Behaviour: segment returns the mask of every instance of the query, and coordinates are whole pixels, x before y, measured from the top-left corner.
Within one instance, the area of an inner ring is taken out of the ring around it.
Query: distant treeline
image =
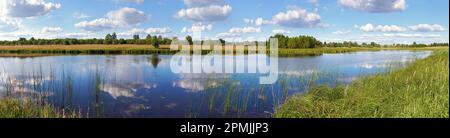
[[[448,46],[448,43],[439,43],[423,44],[419,44],[415,42],[411,44],[394,44],[384,45],[373,42],[369,43],[360,43],[347,41],[341,42],[322,42],[311,36],[299,36],[291,37],[280,34],[276,34],[276,35],[270,37],[273,38],[277,38],[278,42],[279,48],[286,48],[290,49],[301,48],[308,48],[329,47],[380,47],[385,46],[406,47],[420,47],[441,46]]]
[[[69,45],[92,44],[104,44],[108,45],[125,44],[148,45],[152,45],[156,47],[160,45],[167,45],[171,44],[172,40],[173,39],[165,38],[161,37],[163,36],[155,36],[157,35],[152,36],[149,34],[143,39],[141,39],[139,35],[133,35],[133,39],[129,39],[117,38],[117,33],[112,33],[114,34],[107,34],[104,39],[99,39],[95,38],[89,39],[64,38],[50,39],[36,39],[33,37],[29,38],[31,39],[21,38],[17,39],[19,40],[9,41],[0,41],[0,45]]]
[[[89,39],[64,38],[50,39],[36,39],[32,37],[30,39],[22,38],[17,39],[19,40],[7,41],[0,41],[0,45],[69,45],[92,44],[100,44],[113,45],[124,44],[147,45],[152,45],[158,48],[160,44],[161,45],[170,45],[173,40],[179,38],[164,38],[161,36],[147,34],[145,38],[141,39],[139,35],[133,35],[132,39],[117,38],[116,32],[111,34],[107,34],[104,39],[99,39],[95,38]],[[293,49],[304,48],[332,47],[380,47],[384,46],[407,47],[419,47],[442,46],[448,46],[448,43],[439,43],[423,44],[419,44],[415,42],[412,44],[396,44],[384,45],[373,42],[369,43],[360,43],[347,41],[341,42],[322,42],[311,36],[305,36],[301,35],[299,36],[291,37],[280,34],[269,37],[278,39],[279,48]],[[191,46],[194,43],[191,36],[186,36],[185,39]],[[256,45],[266,43],[267,46],[269,42],[259,42],[255,41]],[[225,46],[225,40],[219,39],[220,43]],[[203,44],[203,41],[200,42]]]

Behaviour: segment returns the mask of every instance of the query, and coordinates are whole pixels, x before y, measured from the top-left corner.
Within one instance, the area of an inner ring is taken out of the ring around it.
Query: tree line
[[[130,39],[118,38],[116,33],[111,33],[113,34],[107,34],[104,39],[99,39],[95,38],[87,39],[66,38],[46,39],[36,39],[33,37],[29,38],[31,39],[21,38],[17,39],[19,40],[7,41],[0,41],[0,45],[69,45],[92,44],[99,44],[112,45],[125,44],[148,45],[152,45],[156,47],[159,47],[159,45],[170,45],[172,41],[173,37],[172,39],[168,38],[164,38],[161,36],[159,36],[147,34],[145,38],[141,39],[139,35],[135,35]]]
[[[157,48],[161,45],[170,45],[173,39],[179,39],[175,37],[171,39],[169,38],[164,38],[161,36],[147,34],[146,37],[141,39],[139,35],[135,35],[130,39],[118,38],[116,32],[111,34],[107,34],[104,39],[99,39],[95,38],[87,39],[65,38],[47,39],[36,39],[32,36],[30,39],[22,38],[17,39],[19,40],[7,41],[0,41],[0,45],[69,45],[92,44],[96,44],[115,45],[124,44],[147,45],[151,45]],[[303,36],[305,35],[295,36],[291,37],[280,34],[269,37],[278,39],[279,48],[293,49],[302,48],[308,48],[331,47],[380,47],[385,46],[408,47],[416,47],[439,46],[448,46],[448,43],[442,43],[420,44],[415,42],[411,44],[400,44],[382,45],[374,42],[366,43],[360,43],[347,41],[341,42],[322,42],[311,36]],[[184,38],[190,45],[194,45],[194,39],[189,35]],[[222,39],[219,39],[220,43],[224,46],[226,41]],[[265,42],[260,42],[255,41],[257,45]],[[204,40],[199,43],[203,44]],[[266,42],[267,46],[270,43]]]
[[[276,34],[276,35],[269,37],[272,38],[277,38],[278,40],[278,44],[279,48],[286,48],[290,49],[301,48],[308,48],[329,47],[381,47],[385,46],[404,47],[421,47],[442,46],[448,46],[448,43],[437,43],[425,44],[421,44],[414,42],[411,44],[391,44],[387,45],[379,44],[375,42],[365,43],[366,42],[360,43],[348,41],[338,42],[322,42],[311,36],[303,36],[303,35],[291,37],[280,34]],[[265,43],[268,44],[268,42]]]

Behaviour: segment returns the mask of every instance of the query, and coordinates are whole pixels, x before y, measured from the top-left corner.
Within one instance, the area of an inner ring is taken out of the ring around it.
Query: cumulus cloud
[[[147,20],[148,18],[148,16],[143,12],[136,9],[132,8],[125,7],[118,10],[109,12],[106,17],[111,20],[118,22],[119,24],[128,25],[134,25],[142,22]]]
[[[406,31],[406,29],[402,27],[395,25],[379,25],[374,29],[381,32],[402,32]]]
[[[405,0],[338,0],[338,4],[339,4],[344,7],[360,11],[375,13],[392,12],[405,10],[406,6],[406,4]]]
[[[108,12],[105,18],[101,18],[90,21],[83,21],[76,24],[75,23],[75,27],[79,28],[86,31],[90,31],[93,32],[106,30],[116,28],[129,26],[138,24],[147,20],[148,20],[149,17],[143,12],[133,8],[132,8],[125,7],[118,10]]]
[[[179,10],[175,15],[174,17],[180,19],[185,19],[199,22],[202,21],[208,21],[208,22],[225,20],[229,15],[231,12],[232,8],[230,5],[226,4],[224,0],[184,0],[184,2],[187,7],[187,8]]]
[[[1,0],[0,3],[0,31],[11,32],[19,30],[22,26],[22,23],[23,19],[32,18],[34,18],[45,15],[56,9],[60,8],[62,6],[58,3],[46,2],[43,0]]]
[[[348,30],[340,30],[333,32],[333,34],[338,35],[343,35],[348,34],[352,31]]]
[[[44,33],[59,33],[63,32],[63,29],[59,27],[46,27],[42,28],[41,32]]]
[[[46,2],[43,0],[2,0],[0,3],[0,19],[1,17],[6,18],[4,17],[13,18],[22,18],[35,17],[45,15],[52,11],[61,7],[62,6],[58,3]]]
[[[445,28],[442,26],[438,24],[417,24],[419,25],[409,26],[409,27],[412,31],[421,32],[438,32],[445,31]]]
[[[302,28],[310,28],[315,27],[320,24],[321,20],[321,19],[320,15],[316,14],[317,13],[308,12],[304,9],[296,8],[298,9],[295,9],[289,10],[285,12],[281,12],[275,15],[272,19],[273,23],[283,26],[287,27]]]
[[[361,26],[355,25],[355,27],[365,32],[372,32],[376,31],[381,32],[402,32],[406,31],[406,29],[400,26],[394,25],[377,25],[376,28],[373,24],[369,23],[368,24],[362,25]]]
[[[0,31],[10,32],[15,31],[17,31],[22,25],[20,21],[16,19],[0,18]]]
[[[213,27],[213,25],[211,24],[196,23],[194,24],[189,28],[187,27],[183,27],[181,31],[183,33],[201,32],[206,31],[211,31]]]
[[[230,5],[222,5],[224,6],[216,5],[209,5],[211,6],[200,7],[196,7],[184,9],[179,10],[175,16],[176,18],[183,19],[191,20],[196,21],[216,21],[225,20],[229,15],[232,9]]]
[[[290,31],[289,31],[281,29],[276,29],[271,31],[273,32],[271,33],[276,34],[289,34],[292,32]]]
[[[94,32],[106,30],[116,28],[119,26],[117,23],[111,20],[104,18],[99,18],[101,19],[97,19],[90,21],[83,21],[76,24],[75,23],[75,27],[82,29],[82,30]]]
[[[365,32],[370,32],[374,31],[374,27],[375,28],[372,24],[368,23],[369,24],[361,25],[363,26],[355,25],[355,28],[357,28]]]

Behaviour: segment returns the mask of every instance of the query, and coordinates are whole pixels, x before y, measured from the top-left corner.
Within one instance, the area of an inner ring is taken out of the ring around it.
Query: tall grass
[[[3,98],[4,99],[0,99],[0,118],[71,118],[80,117],[79,113],[75,112],[71,112],[64,110],[60,110],[48,104],[39,104],[30,100],[21,99]]]
[[[34,72],[29,73],[22,72],[26,77],[19,77],[9,76],[4,80],[0,80],[0,84],[4,87],[0,91],[0,118],[70,118],[81,117],[81,112],[75,111],[75,108],[71,108],[70,100],[72,96],[72,92],[71,77],[64,75],[62,76],[61,80],[68,80],[61,83],[55,82],[55,73],[50,64],[50,79],[49,81],[50,85],[46,85],[44,82],[46,76],[42,70],[42,65],[37,68],[32,67]],[[51,95],[58,94],[57,90],[61,91],[61,99],[57,99]],[[57,103],[59,100],[63,107],[56,107],[56,105],[51,103]]]
[[[319,86],[312,88],[305,94],[294,95],[275,111],[274,117],[281,118],[449,118],[449,50],[445,50],[435,51],[433,55],[425,59],[417,60],[406,68],[391,72],[387,74],[380,74],[369,76],[356,80],[350,85],[340,85],[335,87],[323,86]]]

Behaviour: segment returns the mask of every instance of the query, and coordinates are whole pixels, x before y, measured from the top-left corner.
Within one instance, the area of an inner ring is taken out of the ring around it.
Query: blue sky
[[[142,38],[147,33],[169,37],[183,37],[195,31],[202,31],[202,38],[209,39],[223,38],[230,41],[245,41],[262,40],[276,33],[282,33],[289,36],[304,35],[316,36],[320,41],[334,41],[338,42],[345,41],[391,43],[411,43],[415,41],[420,43],[449,42],[449,6],[448,0],[317,0],[75,0],[1,0],[0,5],[0,40],[12,40],[20,37],[53,38],[63,38],[67,37],[82,38],[89,38],[93,37],[102,38],[105,34],[115,32],[122,38],[129,38],[134,34],[140,34]]]

